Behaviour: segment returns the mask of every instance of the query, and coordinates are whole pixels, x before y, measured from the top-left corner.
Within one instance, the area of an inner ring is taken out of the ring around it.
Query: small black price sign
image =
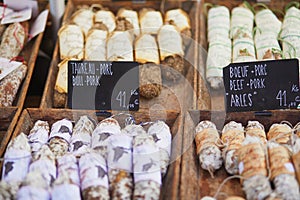
[[[227,112],[258,111],[276,109],[280,109],[295,108],[299,107],[300,103],[299,76],[299,67],[297,59],[288,59],[286,60],[277,60],[252,62],[238,63],[232,63],[223,69],[223,77],[225,89],[225,103]]]
[[[139,64],[136,62],[119,62],[97,61],[68,61],[68,108],[79,109],[104,110],[124,110],[135,111],[139,110]]]

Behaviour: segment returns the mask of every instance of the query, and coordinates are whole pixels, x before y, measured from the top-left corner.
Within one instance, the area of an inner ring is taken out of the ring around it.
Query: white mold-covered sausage
[[[81,200],[80,187],[77,185],[73,184],[72,180],[69,177],[69,176],[68,172],[64,171],[58,176],[58,177],[55,181],[53,186],[51,190],[51,199],[53,200],[58,199],[56,200],[63,199],[68,199],[77,200]]]
[[[295,174],[295,170],[291,160],[291,157],[288,149],[285,147],[275,142],[268,142],[268,148],[270,165],[271,175],[271,179],[274,184],[275,188],[275,192],[280,195],[283,199],[300,199],[299,187]]]
[[[160,59],[162,64],[166,66],[162,68],[162,74],[165,79],[175,81],[179,79],[181,75],[185,75],[184,58],[183,60],[184,54],[182,42],[182,38],[179,30],[176,26],[172,25],[163,25],[159,30],[157,37],[158,44],[160,52]]]
[[[154,37],[149,34],[142,34],[136,39],[135,44],[135,61],[144,64],[139,66],[140,74],[140,95],[146,98],[150,98],[157,97],[161,93],[162,85],[161,69],[159,65],[160,63],[159,52],[158,48],[157,43]]]
[[[57,171],[56,166],[55,156],[54,155],[47,145],[44,145],[34,154],[32,163],[31,163],[29,168],[29,172],[36,172],[40,173],[46,183],[50,186],[56,178]]]
[[[85,54],[84,58],[87,60],[97,60],[104,61],[107,59],[106,56],[106,41],[108,37],[108,30],[106,26],[102,23],[97,23],[88,31],[85,42]]]
[[[107,160],[109,176],[109,180],[110,186],[109,184],[111,199],[119,200],[124,199],[132,199],[133,188],[132,165],[132,137],[126,134],[122,133],[110,136],[108,144],[108,153]]]
[[[133,27],[133,31],[135,36],[139,36],[140,32],[140,28],[139,24],[138,13],[136,11],[123,8],[122,8],[118,11],[117,16],[119,17],[123,17],[131,23]]]
[[[108,200],[110,199],[109,194],[109,188],[107,168],[106,162],[104,158],[99,154],[95,151],[90,151],[81,156],[79,160],[80,179],[82,195],[84,200],[94,200],[99,199],[104,200]]]
[[[157,34],[159,29],[163,24],[162,14],[158,11],[156,11],[152,9],[147,8],[143,8],[139,13],[139,21],[142,35],[143,34]]]
[[[91,145],[91,136],[93,131],[95,127],[94,122],[85,115],[86,116],[81,116],[74,126],[72,136],[70,140],[70,150],[76,157],[80,157],[83,154],[88,151]]]
[[[155,143],[153,137],[145,132],[142,134],[136,135],[133,140],[133,162],[134,184],[134,190],[133,199],[139,200],[150,199],[159,199],[160,193],[160,187],[162,183],[161,177],[160,158],[159,149]]]
[[[208,42],[212,42],[215,41],[216,38],[220,38],[229,39],[230,25],[230,13],[228,8],[224,6],[218,6],[216,7],[210,8],[208,12],[207,23],[207,38]]]
[[[206,78],[210,85],[213,89],[218,89],[222,87],[223,85],[223,68],[230,64],[231,62],[232,47],[232,43],[230,39],[225,37],[224,38],[220,37],[216,37],[214,40],[209,43],[208,52],[206,63]]]
[[[83,8],[78,10],[72,15],[71,20],[71,21],[80,27],[83,31],[86,36],[88,32],[93,25],[94,21],[94,13],[91,9],[87,9]]]
[[[33,153],[37,151],[45,144],[47,144],[49,136],[49,130],[50,130],[48,122],[40,120],[37,120],[34,125],[34,126],[30,131],[28,135],[28,139]]]
[[[84,34],[80,27],[74,24],[66,24],[59,29],[58,33],[58,37],[60,54],[60,58],[62,59],[76,57],[74,58],[82,59],[84,56]]]
[[[115,23],[116,19],[115,16],[111,11],[107,10],[100,10],[95,13],[95,23],[99,23],[100,22],[104,24],[105,24],[108,29],[109,33],[111,33],[115,30],[116,26],[116,21]]]
[[[272,191],[270,183],[268,177],[267,165],[266,160],[266,150],[263,142],[259,137],[255,136],[247,135],[247,129],[246,132],[246,136],[242,147],[238,151],[239,159],[238,157],[239,163],[239,173],[243,178],[242,182],[244,191],[246,195],[247,199],[255,199],[262,200],[269,196]]]
[[[47,182],[47,180],[45,180],[42,174],[38,171],[32,171],[34,172],[29,172],[26,177],[17,193],[17,199],[20,200],[24,200],[28,199],[35,200],[48,200],[51,198],[50,195],[50,188]]]
[[[219,139],[219,134],[216,128],[215,124],[210,121],[201,121],[196,127],[195,131],[196,131],[195,137],[196,147],[196,152],[199,157],[199,161],[202,168],[209,171],[212,177],[213,177],[213,173],[221,167],[223,162],[220,148],[216,145],[216,143]]]
[[[4,155],[4,161],[2,171],[2,180],[15,184],[19,184],[22,182],[26,175],[28,171],[30,162],[31,162],[31,148],[28,142],[28,138],[27,137],[24,133],[20,133],[18,136],[11,140],[8,146]]]
[[[172,137],[169,126],[164,122],[162,121],[157,121],[149,127],[148,132],[153,138],[155,143],[159,148],[160,160],[160,165],[162,177],[164,177],[165,174],[166,176],[168,166],[170,161],[171,153],[171,145]]]
[[[232,121],[228,123],[223,127],[221,139],[223,143],[227,146],[223,149],[223,157],[225,164],[225,168],[228,173],[233,174],[238,174],[238,156],[236,152],[242,145],[242,143],[245,137],[244,136],[244,129],[241,123],[238,123],[234,121]]]
[[[108,138],[112,135],[117,135],[121,133],[121,128],[117,120],[116,120],[112,118],[107,118],[98,123],[92,134],[92,148],[97,151],[106,159],[107,157],[107,152]]]
[[[244,37],[252,38],[252,34],[254,22],[254,16],[250,9],[243,7],[236,7],[232,9],[231,14],[231,21],[230,36],[232,39],[241,38],[246,38]]]
[[[132,45],[133,41],[131,36],[129,32],[123,31],[114,31],[110,36],[107,41],[107,60],[110,61],[133,61],[133,49]]]
[[[49,140],[49,146],[51,150],[54,154],[56,158],[60,157],[67,153],[69,148],[69,145],[72,133],[73,125],[71,121],[67,119],[63,119],[56,122],[52,125]]]

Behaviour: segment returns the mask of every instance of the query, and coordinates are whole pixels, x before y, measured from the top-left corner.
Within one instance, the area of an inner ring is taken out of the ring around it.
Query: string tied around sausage
[[[213,197],[214,199],[218,199],[216,198],[221,194],[221,190],[226,183],[231,180],[236,178],[244,180],[242,179],[246,179],[242,176],[240,175],[232,175],[234,176],[230,176],[223,180],[222,182],[218,188],[214,196]]]

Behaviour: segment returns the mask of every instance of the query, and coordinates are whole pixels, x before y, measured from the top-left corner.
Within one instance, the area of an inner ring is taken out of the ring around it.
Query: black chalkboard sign
[[[275,109],[280,109],[297,108],[300,103],[299,78],[299,67],[297,59],[289,59],[285,60],[277,60],[252,62],[238,63],[232,63],[223,69],[223,78],[225,90],[225,97],[226,111],[229,112],[252,111],[259,111]]]
[[[137,111],[139,108],[139,64],[136,62],[119,62],[97,61],[68,61],[68,107],[74,109],[110,110],[122,110]]]

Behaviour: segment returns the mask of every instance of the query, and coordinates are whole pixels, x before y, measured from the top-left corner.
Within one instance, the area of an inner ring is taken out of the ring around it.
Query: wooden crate
[[[206,24],[207,26],[207,17],[205,14],[205,9],[204,4],[209,3],[215,5],[222,5],[227,7],[231,11],[234,7],[238,6],[243,3],[243,1],[235,0],[230,1],[210,0],[201,1],[199,15],[200,16],[199,25],[200,29],[199,34],[200,34],[199,41],[200,46],[198,52],[199,50],[199,54],[198,69],[196,72],[195,77],[197,77],[197,88],[196,90],[197,96],[194,103],[196,105],[195,109],[202,110],[210,109],[213,110],[225,110],[224,95],[224,88],[217,90],[212,89],[206,81],[205,75],[206,67],[206,62],[208,46]],[[277,12],[280,11],[284,11],[285,6],[290,2],[290,0],[278,1],[272,0],[268,3],[265,3],[270,9],[274,11],[275,14],[278,14],[278,18],[282,21],[283,16]],[[258,1],[251,0],[247,1],[253,6]]]
[[[15,98],[12,106],[8,107],[0,107],[0,122],[1,126],[0,147],[0,157],[2,157],[4,152],[5,148],[9,141],[19,117],[22,111],[31,79],[34,70],[36,58],[37,58],[40,45],[43,37],[43,33],[40,34],[27,43],[24,47],[20,54],[24,59],[27,65],[27,72],[25,77],[23,81],[18,90],[17,94]]]
[[[198,23],[198,4],[196,1],[166,1],[164,7],[164,11],[176,8],[181,8],[187,12],[191,20],[193,40],[185,52],[185,59],[187,62],[186,67],[188,68],[186,76],[181,79],[178,83],[169,83],[163,80],[163,88],[159,97],[149,100],[141,97],[140,102],[140,108],[145,109],[149,109],[152,107],[162,107],[168,110],[174,110],[181,111],[186,110],[185,107],[192,108],[193,96],[196,97],[196,93],[194,93],[194,83],[196,83],[196,77],[194,81],[195,68],[192,66],[197,66],[198,36],[199,36]],[[122,7],[131,8],[137,11],[143,8],[152,8],[159,11],[161,6],[161,1],[146,1],[142,2],[128,1],[122,1],[116,2],[91,0],[87,1],[81,0],[72,0],[68,2],[63,20],[66,23],[74,11],[77,5],[90,5],[94,3],[100,3],[105,7],[107,7],[115,13]],[[58,71],[57,65],[60,61],[60,56],[58,42],[57,42],[55,47],[51,64],[41,103],[40,108],[53,108],[53,95],[55,83]]]
[[[265,113],[259,113],[262,115],[257,115],[253,112],[229,113],[227,114],[221,111],[206,111],[192,110],[187,113],[185,117],[183,140],[183,152],[181,164],[180,199],[200,199],[204,196],[214,196],[218,188],[225,178],[230,177],[225,170],[224,166],[215,172],[215,178],[211,178],[210,174],[206,170],[201,169],[198,156],[196,154],[196,148],[194,140],[195,127],[201,120],[210,120],[216,124],[218,130],[222,130],[223,126],[230,121],[234,120],[241,123],[246,127],[248,120],[256,120],[260,122],[264,125],[266,130],[274,123],[278,123],[284,120],[288,121],[293,125],[300,121],[300,116],[298,111],[272,111]],[[245,195],[240,184],[240,180],[236,179],[233,179],[229,181],[222,187],[221,192],[230,195],[245,196]],[[225,199],[221,197],[220,195],[218,199]]]
[[[171,130],[172,134],[172,144],[171,157],[172,163],[169,165],[167,174],[163,180],[163,184],[161,190],[161,199],[177,199],[179,192],[180,166],[180,162],[182,135],[182,126],[179,113],[173,111],[169,111],[161,113],[160,112],[148,113],[145,109],[137,112],[131,113],[137,123],[150,121],[163,120],[168,124]],[[105,115],[99,115],[94,111],[88,111],[64,109],[46,109],[30,108],[23,110],[22,114],[15,129],[12,139],[22,132],[28,135],[36,120],[47,120],[50,126],[56,121],[65,118],[75,121],[79,119],[79,117],[83,115],[87,115],[96,121],[100,121],[106,117]],[[116,117],[117,120],[121,118]],[[121,127],[123,125],[120,123]]]
[[[1,108],[0,111],[0,157],[3,157],[3,154],[15,127],[16,124],[18,120],[20,109],[19,109],[16,107],[10,107],[6,108]]]

